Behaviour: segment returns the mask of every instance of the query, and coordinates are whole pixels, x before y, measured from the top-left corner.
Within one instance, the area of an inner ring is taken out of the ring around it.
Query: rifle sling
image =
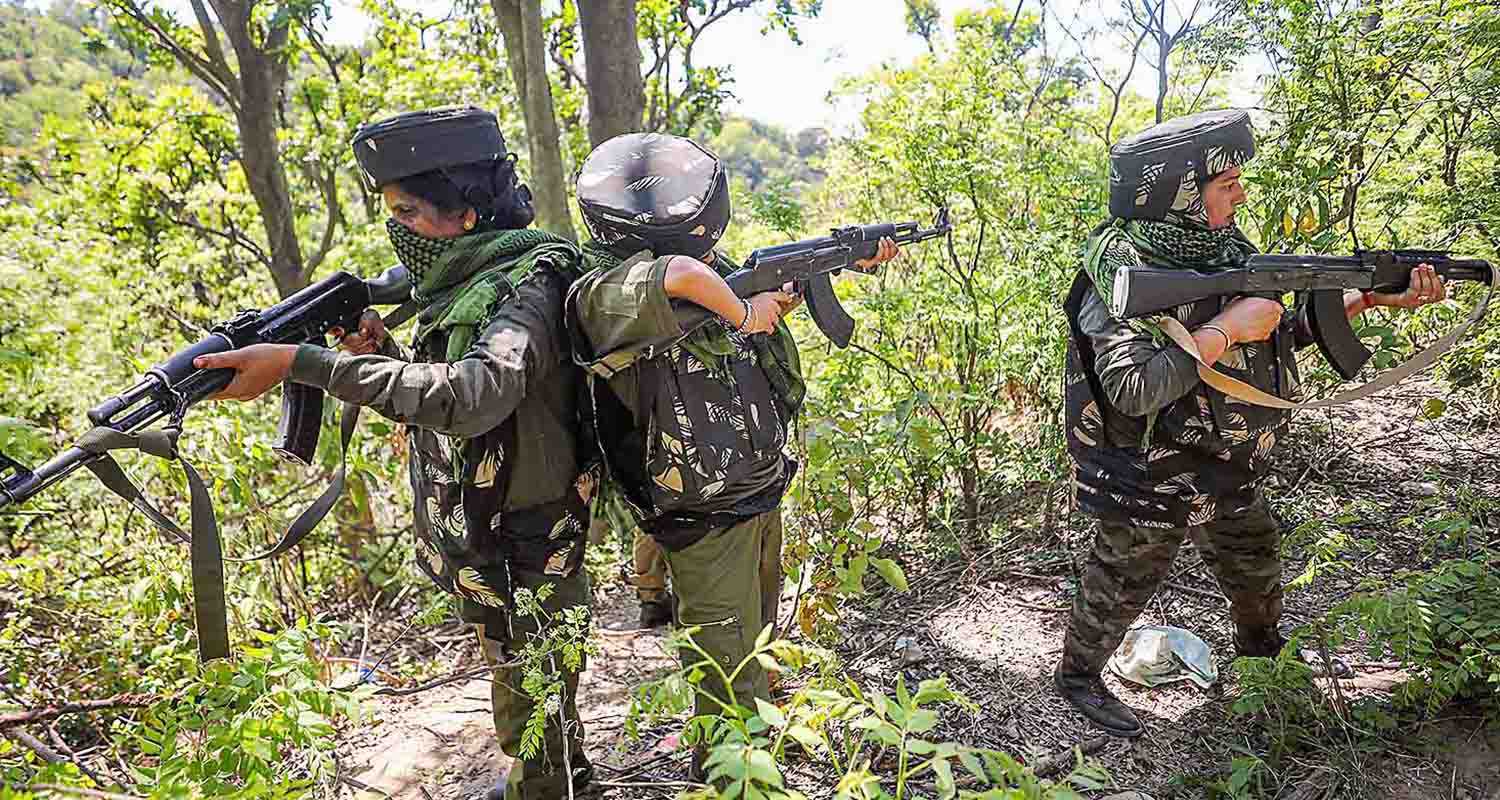
[[[230,656],[221,538],[210,494],[199,472],[179,454],[176,444],[181,431],[178,427],[128,434],[102,425],[87,432],[76,446],[96,456],[86,464],[103,485],[139,510],[159,528],[189,546],[195,620],[201,660],[206,661]],[[115,450],[135,450],[182,465],[187,477],[191,498],[190,534],[182,530],[172,519],[157,509],[130,480],[109,452]],[[333,479],[317,499],[298,516],[270,549],[248,557],[226,559],[240,563],[280,556],[301,542],[324,518],[342,494],[346,481],[347,452],[360,414],[360,406],[344,402],[340,419],[340,463]]]
[[[1163,315],[1156,320],[1166,334],[1197,361],[1197,371],[1203,382],[1226,395],[1250,404],[1288,410],[1326,408],[1341,405],[1376,394],[1431,366],[1457,343],[1471,327],[1485,316],[1490,302],[1500,284],[1500,270],[1493,270],[1489,291],[1464,322],[1402,364],[1388,370],[1369,382],[1329,398],[1303,402],[1293,402],[1270,394],[1251,385],[1217,371],[1205,363],[1191,335],[1181,323],[1170,315]]]
[[[131,434],[99,425],[83,435],[76,446],[96,457],[85,464],[104,486],[127,501],[167,534],[189,545],[195,619],[201,661],[225,658],[230,656],[221,539],[211,497],[199,472],[180,455],[176,445],[182,429],[173,427]],[[114,450],[135,450],[183,465],[190,488],[190,534],[182,530],[176,522],[156,508],[130,480],[109,453]],[[347,453],[362,407],[344,402],[340,422],[340,463],[333,479],[316,500],[293,521],[276,544],[264,552],[230,561],[244,562],[260,560],[283,554],[301,542],[327,515],[343,492],[346,482]],[[408,301],[387,317],[388,328],[396,328],[418,311],[419,305]]]
[[[221,541],[211,499],[201,475],[178,451],[176,444],[181,431],[177,427],[131,434],[101,426],[91,430],[82,437],[76,446],[96,456],[86,465],[105,486],[139,510],[161,529],[189,545],[195,620],[200,658],[204,661],[229,657],[229,649]],[[188,480],[191,502],[191,535],[182,531],[178,525],[149,502],[108,453],[113,450],[135,450],[182,465]]]
[[[340,462],[333,478],[318,498],[303,511],[288,527],[276,544],[261,553],[241,558],[231,558],[232,561],[247,562],[265,559],[283,554],[301,542],[321,521],[330,511],[342,493],[346,482],[347,452],[361,412],[361,406],[344,401],[341,408],[340,433]]]

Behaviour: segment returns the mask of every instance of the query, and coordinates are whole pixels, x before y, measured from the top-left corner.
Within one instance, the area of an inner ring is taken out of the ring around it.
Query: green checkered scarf
[[[418,318],[417,341],[424,341],[436,331],[447,331],[445,361],[456,361],[467,353],[478,333],[500,303],[537,265],[544,262],[571,282],[578,277],[581,254],[577,246],[563,238],[541,231],[531,229],[483,231],[441,241],[420,236],[399,225],[391,233],[392,238],[410,239],[397,246],[397,252],[407,259],[414,253],[423,253],[422,264],[405,264],[416,279],[412,298],[425,307]]]
[[[1095,229],[1088,240],[1085,250],[1084,267],[1093,282],[1096,291],[1106,304],[1110,304],[1116,272],[1123,267],[1142,266],[1166,269],[1190,269],[1202,272],[1215,272],[1236,267],[1257,250],[1236,225],[1215,230],[1166,222],[1115,218]],[[1154,331],[1155,326],[1145,322],[1145,326]]]

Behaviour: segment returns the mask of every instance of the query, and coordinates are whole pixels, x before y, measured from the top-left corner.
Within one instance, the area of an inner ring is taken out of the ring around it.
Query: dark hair
[[[479,219],[475,230],[518,229],[527,227],[535,218],[529,188],[517,181],[513,156],[493,161],[466,164],[416,174],[395,181],[402,191],[432,203],[441,213],[452,214],[474,208]]]

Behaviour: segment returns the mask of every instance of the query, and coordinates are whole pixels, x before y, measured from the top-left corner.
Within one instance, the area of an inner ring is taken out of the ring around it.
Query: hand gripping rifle
[[[1352,256],[1287,255],[1259,254],[1249,256],[1242,267],[1213,273],[1128,266],[1117,271],[1112,293],[1111,311],[1121,319],[1140,317],[1213,296],[1264,294],[1278,296],[1287,292],[1307,292],[1305,304],[1311,332],[1325,358],[1344,379],[1352,379],[1372,355],[1355,334],[1346,315],[1342,292],[1347,289],[1388,293],[1406,291],[1413,267],[1429,263],[1444,281],[1467,280],[1496,284],[1493,268],[1486,260],[1456,259],[1441,251],[1407,249],[1403,250],[1360,250]],[[1471,322],[1484,312],[1482,305]]]
[[[876,254],[881,238],[890,238],[899,245],[913,244],[948,234],[952,229],[947,208],[939,209],[931,227],[923,229],[918,222],[887,223],[834,228],[828,236],[757,249],[750,254],[743,266],[724,279],[737,296],[743,298],[778,289],[788,282],[794,283],[795,292],[806,298],[812,318],[824,335],[840,348],[848,347],[855,322],[845,311],[832,287],[831,277],[846,268],[863,273],[867,271],[853,265],[855,261],[871,258]],[[677,314],[683,330],[691,331],[713,316],[711,312],[685,303]]]
[[[22,503],[85,466],[105,484],[167,532],[190,545],[200,654],[205,660],[229,655],[220,544],[208,491],[194,468],[183,460],[192,499],[192,536],[153,506],[130,481],[108,452],[119,449],[138,449],[159,457],[180,461],[175,445],[188,409],[226,387],[235,375],[231,369],[199,369],[192,364],[196,357],[262,343],[296,344],[322,341],[330,329],[356,330],[362,313],[372,305],[404,303],[411,288],[404,268],[397,266],[370,282],[341,272],[305,288],[262,311],[247,310],[212,328],[210,334],[151,368],[133,387],[97,405],[86,414],[95,427],[61,454],[32,469],[0,453],[0,510]],[[286,381],[275,452],[302,465],[312,461],[321,430],[323,390]],[[253,558],[269,557],[289,549],[321,520],[341,492],[344,478],[342,465],[325,494],[299,517],[276,547]],[[415,308],[404,306],[387,319],[388,328],[401,324]],[[355,417],[346,409],[342,430],[346,448]],[[147,430],[163,418],[168,420],[161,430]]]

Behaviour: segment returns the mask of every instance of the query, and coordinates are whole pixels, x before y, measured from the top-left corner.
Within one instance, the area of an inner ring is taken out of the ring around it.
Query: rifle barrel
[[[6,478],[0,486],[0,510],[13,503],[20,504],[70,475],[79,468],[98,457],[76,447],[69,447],[68,449],[34,469]]]

